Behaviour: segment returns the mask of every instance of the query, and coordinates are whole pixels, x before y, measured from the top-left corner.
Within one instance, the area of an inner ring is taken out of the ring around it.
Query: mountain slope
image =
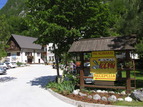
[[[23,13],[26,8],[25,2],[28,0],[8,0],[6,4],[0,11],[0,15],[3,14],[5,14],[7,16],[13,16],[11,15],[15,16],[18,16]]]

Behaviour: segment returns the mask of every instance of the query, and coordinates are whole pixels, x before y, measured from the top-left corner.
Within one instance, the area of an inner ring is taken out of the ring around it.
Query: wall
[[[46,56],[44,57],[47,59],[45,59],[47,63],[52,64],[54,61],[55,63],[55,56],[53,52],[52,53],[53,47],[53,43],[50,43],[44,47],[44,52],[46,52]]]
[[[32,56],[33,56],[32,63],[40,63],[38,62],[43,63],[45,62],[41,59],[41,50],[26,49],[25,49],[21,49],[19,56],[18,57],[17,52],[18,52],[20,51],[8,52],[11,53],[11,56],[7,56],[7,58],[5,58],[11,62],[17,62],[28,63],[27,56],[27,52],[32,53],[31,57]]]

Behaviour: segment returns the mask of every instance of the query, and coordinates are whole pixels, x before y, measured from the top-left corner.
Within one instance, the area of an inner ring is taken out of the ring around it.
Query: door
[[[39,64],[40,63],[40,59],[38,59]]]

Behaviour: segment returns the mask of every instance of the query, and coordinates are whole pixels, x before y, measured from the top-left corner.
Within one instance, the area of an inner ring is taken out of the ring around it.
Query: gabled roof
[[[33,49],[42,49],[42,46],[38,44],[33,43],[38,39],[36,38],[23,36],[12,34],[12,36],[18,44],[20,47],[20,48]]]
[[[74,42],[69,50],[69,52],[84,52],[99,51],[117,50],[135,50],[135,47],[134,46],[136,42],[136,36],[134,35],[130,36],[126,36],[116,37],[108,37],[98,38],[82,39],[78,41]]]

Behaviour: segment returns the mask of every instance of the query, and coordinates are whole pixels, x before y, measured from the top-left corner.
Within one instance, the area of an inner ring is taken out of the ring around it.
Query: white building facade
[[[42,55],[43,50],[41,45],[35,44],[34,43],[35,40],[36,42],[37,38],[23,36],[17,35],[12,35],[8,42],[9,48],[6,49],[7,53],[6,61],[10,62],[14,62],[17,63],[15,62],[28,63],[44,63],[44,59],[43,61],[41,54]]]
[[[54,48],[53,50],[53,43],[49,43],[48,45],[44,46],[44,51],[43,55],[42,55],[45,62],[49,64],[53,64],[51,63],[55,62],[55,54],[53,52]]]

